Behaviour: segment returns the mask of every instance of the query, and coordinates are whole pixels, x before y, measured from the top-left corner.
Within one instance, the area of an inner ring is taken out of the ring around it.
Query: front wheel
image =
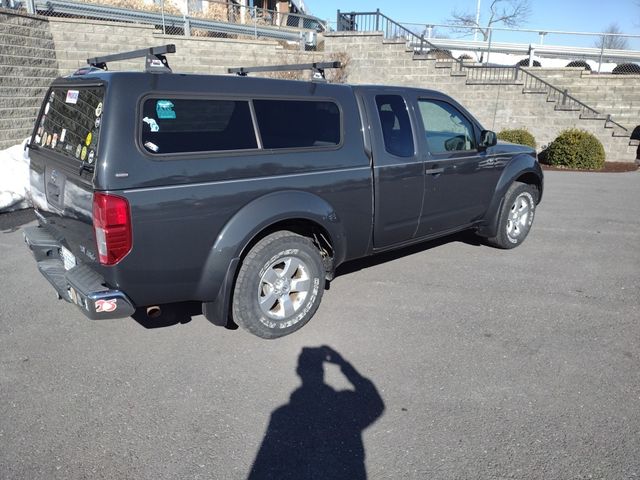
[[[522,243],[526,238],[531,228],[533,222],[536,204],[537,192],[534,186],[518,182],[514,182],[510,187],[505,195],[498,221],[498,231],[496,236],[488,239],[488,242],[500,248],[507,249],[514,248]]]
[[[318,250],[309,239],[289,231],[280,231],[267,236],[256,243],[244,259],[235,284],[232,307],[234,320],[249,332],[262,338],[271,339],[285,336],[299,329],[309,321],[316,311],[320,303],[324,289],[325,274],[322,260]]]

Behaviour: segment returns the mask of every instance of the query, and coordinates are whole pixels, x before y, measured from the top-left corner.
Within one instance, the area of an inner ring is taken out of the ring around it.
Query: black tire
[[[233,317],[237,324],[257,336],[267,339],[278,338],[292,333],[304,326],[314,315],[320,303],[324,291],[325,273],[322,260],[318,250],[308,238],[289,231],[279,231],[265,237],[256,243],[246,256],[240,268],[234,289],[232,308]]]
[[[538,192],[534,186],[518,182],[514,182],[506,192],[499,216],[497,235],[487,239],[488,243],[503,249],[512,249],[523,243],[527,236],[531,228],[534,218]]]

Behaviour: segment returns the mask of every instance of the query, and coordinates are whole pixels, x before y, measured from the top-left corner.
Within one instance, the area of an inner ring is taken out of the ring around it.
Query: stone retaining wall
[[[324,60],[346,53],[349,58],[348,81],[354,83],[406,85],[440,90],[453,96],[475,114],[486,127],[498,131],[505,128],[526,127],[535,135],[539,146],[549,144],[562,129],[573,127],[583,128],[596,134],[605,146],[608,160],[633,161],[636,155],[636,145],[629,145],[629,138],[615,137],[602,121],[580,119],[577,112],[557,111],[544,95],[522,93],[522,85],[467,85],[465,76],[453,76],[445,63],[430,59],[415,59],[412,53],[407,51],[404,42],[384,41],[381,33],[332,33],[325,36],[325,53],[315,53],[286,50],[276,42],[162,35],[152,27],[142,25],[21,15],[0,8],[0,149],[18,143],[29,135],[44,93],[52,78],[69,74],[85,64],[88,57],[170,43],[176,43],[177,53],[167,57],[175,72],[214,74],[224,74],[227,67],[285,63],[297,63]],[[535,73],[562,88],[568,88],[572,94],[596,109],[612,114],[624,124],[631,126],[640,115],[640,76],[585,75],[578,69],[547,70],[535,68]],[[143,59],[109,64],[110,70],[142,70]]]

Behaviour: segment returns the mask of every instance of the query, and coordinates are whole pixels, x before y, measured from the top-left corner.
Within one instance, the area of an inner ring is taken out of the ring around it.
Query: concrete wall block
[[[31,135],[33,126],[28,128],[24,127],[20,128],[0,129],[0,148],[7,148],[14,145],[18,144],[26,138]]]
[[[50,84],[51,80],[49,78],[35,77],[20,77],[4,76],[0,76],[0,87],[4,88],[7,87],[46,87]]]
[[[21,109],[17,109],[14,111],[5,111],[5,109],[0,109],[0,130],[17,129],[28,132],[27,135],[31,132],[34,126],[35,118],[38,112],[29,112],[28,116],[21,116]]]
[[[3,45],[0,40],[0,45],[2,45],[2,50],[1,51],[3,55],[9,55],[21,57],[26,58],[51,58],[51,56],[55,54],[53,50],[49,48],[42,48],[35,46],[7,45]]]
[[[0,65],[7,65],[11,75],[0,76],[0,107],[5,113],[18,109],[22,112],[29,111],[28,97],[35,98],[37,108],[51,77],[57,72],[69,73],[84,65],[88,57],[166,43],[176,43],[178,54],[169,56],[170,64],[176,72],[223,73],[227,67],[273,63],[300,63],[328,58],[338,52],[346,52],[351,58],[349,69],[349,82],[407,85],[431,88],[453,95],[486,125],[497,130],[506,127],[528,126],[540,143],[550,141],[563,129],[572,126],[587,128],[606,140],[608,148],[621,152],[625,140],[612,139],[610,130],[605,130],[602,122],[580,120],[578,112],[554,111],[555,103],[547,103],[545,95],[522,95],[522,86],[466,85],[465,77],[452,77],[450,69],[435,68],[435,62],[430,60],[415,60],[403,42],[383,44],[382,34],[356,34],[345,32],[332,32],[325,35],[325,52],[316,54],[284,50],[274,42],[196,37],[190,38],[163,35],[150,26],[70,19],[20,17],[1,13],[0,18],[0,43],[9,44],[8,36],[22,36],[10,54],[3,51],[0,57]],[[609,75],[584,75],[580,69],[533,69],[534,73],[571,92],[579,99],[599,110],[606,108],[631,121],[640,117],[640,77],[632,79]],[[110,69],[142,71],[144,62],[140,60],[110,63]],[[59,62],[55,62],[54,46]]]
[[[46,87],[20,86],[3,86],[0,90],[0,101],[5,98],[18,97],[28,97],[37,98],[41,100],[48,89],[48,84]]]
[[[43,77],[52,80],[58,76],[58,68],[36,66],[37,67],[25,66],[2,66],[2,75],[17,77]]]
[[[6,35],[18,36],[27,39],[36,39],[51,40],[51,35],[46,23],[44,23],[37,28],[33,28],[9,23],[2,23],[0,20],[0,34],[3,38]]]
[[[0,24],[6,24],[17,25],[36,29],[43,28],[47,29],[46,25],[48,22],[47,18],[38,17],[26,14],[16,13],[13,12],[11,13],[0,12]]]
[[[40,98],[33,96],[8,96],[6,97],[0,97],[0,111],[10,109],[14,109],[27,108],[36,109],[36,114],[41,102]]]
[[[21,66],[40,67],[54,69],[57,67],[57,62],[55,56],[47,58],[43,57],[26,57],[15,55],[8,55],[0,54],[0,66]]]

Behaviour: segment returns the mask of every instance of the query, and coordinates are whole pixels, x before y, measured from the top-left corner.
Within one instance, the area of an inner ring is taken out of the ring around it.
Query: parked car
[[[204,315],[216,325],[238,324],[263,339],[291,334],[307,323],[318,309],[326,283],[343,262],[470,229],[500,248],[515,248],[527,238],[543,191],[543,175],[533,148],[501,143],[455,100],[437,91],[405,87],[340,85],[317,81],[292,81],[225,75],[171,75],[161,48],[147,50],[147,72],[109,72],[98,68],[111,59],[130,58],[140,51],[92,60],[93,66],[53,82],[43,102],[30,143],[32,196],[39,225],[25,229],[25,241],[36,257],[38,268],[64,300],[74,303],[90,319],[122,318],[145,311],[154,316],[167,304],[201,301]],[[328,65],[312,64],[318,72]]]

